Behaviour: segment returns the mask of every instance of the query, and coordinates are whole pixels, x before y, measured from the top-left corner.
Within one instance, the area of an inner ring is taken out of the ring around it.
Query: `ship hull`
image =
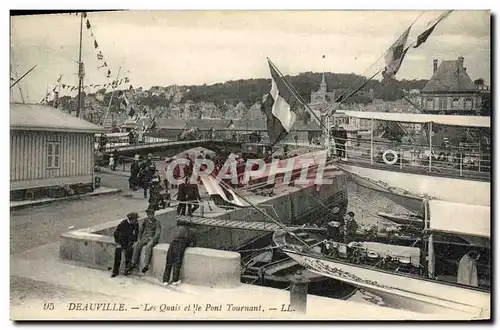
[[[290,250],[282,250],[290,257],[306,268],[320,275],[326,276],[361,288],[382,298],[385,304],[389,307],[409,310],[417,312],[432,314],[467,315],[473,318],[489,318],[490,294],[479,290],[470,289],[458,286],[443,284],[435,281],[412,277],[405,274],[400,275],[366,266],[355,265],[332,259],[326,259]]]
[[[381,192],[395,202],[404,207],[414,212],[419,212],[421,209],[421,201],[424,199],[434,199],[473,205],[477,205],[490,206],[490,182],[430,175],[426,175],[386,170],[367,166],[363,166],[340,163],[334,165],[345,172],[350,174],[354,182],[361,186]]]

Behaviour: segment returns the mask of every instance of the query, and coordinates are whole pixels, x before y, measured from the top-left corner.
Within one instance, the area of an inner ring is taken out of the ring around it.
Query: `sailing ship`
[[[312,228],[304,227],[291,231],[279,230],[275,232],[273,238],[275,245],[282,246],[281,250],[294,260],[312,272],[354,285],[382,297],[385,303],[393,307],[428,313],[466,313],[474,317],[484,317],[489,313],[490,303],[490,211],[489,207],[430,200],[424,202],[425,215],[425,228],[421,235],[379,232],[374,235],[369,235],[365,232],[358,232],[355,241],[346,244],[338,231],[328,232],[323,228]],[[477,263],[478,286],[457,283],[458,264],[461,257],[467,254],[471,249],[480,252]],[[310,245],[305,246],[298,238]]]

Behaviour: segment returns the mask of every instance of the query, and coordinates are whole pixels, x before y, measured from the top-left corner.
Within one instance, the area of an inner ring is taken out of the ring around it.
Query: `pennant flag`
[[[111,72],[108,68],[107,77],[108,78],[112,77],[111,76]]]
[[[97,58],[98,60],[102,60],[103,58],[103,56],[100,50],[98,54],[97,53]]]
[[[83,17],[83,18],[87,18],[87,13],[85,12],[82,13]]]
[[[57,79],[57,83],[61,82],[62,76],[62,75]]]
[[[154,119],[151,125],[150,129],[153,130],[155,129],[157,125],[155,120]]]
[[[296,102],[295,98],[290,90],[286,85],[282,77],[278,73],[269,60],[268,59],[271,75],[271,85],[270,96],[266,95],[263,100],[263,108],[267,118],[267,123],[268,133],[272,144],[276,143],[286,135],[291,129],[296,120],[296,114],[291,109],[292,102]]]
[[[452,10],[451,10],[442,14],[438,19],[433,25],[423,32],[417,37],[417,41],[415,46],[412,47],[414,48],[418,48],[421,44],[425,43],[428,38],[432,33],[437,25],[450,14],[451,14]]]
[[[130,84],[129,90],[133,90],[133,86],[131,85]]]
[[[89,29],[91,28],[91,25],[88,19],[87,18],[86,24],[86,28]]]
[[[230,122],[228,126],[227,127],[227,128],[232,129],[234,129],[234,124],[233,120],[230,120]]]
[[[382,73],[384,77],[388,79],[393,77],[398,71],[400,67],[408,49],[404,48],[406,44],[411,27],[411,25],[396,41],[389,49],[385,55],[384,60],[385,58],[385,69]]]
[[[62,83],[62,88],[65,89],[67,85],[63,84]]]
[[[131,107],[129,112],[128,115],[130,117],[134,117],[134,116],[136,113],[133,107]]]
[[[129,83],[129,79],[127,76],[125,79],[125,83]]]

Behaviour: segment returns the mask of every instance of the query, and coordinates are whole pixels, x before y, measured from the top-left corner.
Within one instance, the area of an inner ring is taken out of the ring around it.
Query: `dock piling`
[[[290,305],[291,309],[297,313],[305,314],[307,309],[307,302],[308,286],[309,280],[303,275],[301,270],[298,270],[295,275],[291,277],[290,294]]]

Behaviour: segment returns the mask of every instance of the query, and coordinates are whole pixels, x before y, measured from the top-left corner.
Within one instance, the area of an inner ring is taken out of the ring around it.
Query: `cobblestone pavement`
[[[58,241],[61,234],[68,231],[84,228],[108,221],[125,217],[127,213],[134,211],[143,212],[147,207],[148,203],[146,199],[142,198],[142,191],[137,191],[129,197],[121,195],[98,196],[86,198],[80,200],[68,201],[35,207],[26,209],[16,210],[11,212],[10,226],[10,249],[11,254],[16,254],[38,246]]]

